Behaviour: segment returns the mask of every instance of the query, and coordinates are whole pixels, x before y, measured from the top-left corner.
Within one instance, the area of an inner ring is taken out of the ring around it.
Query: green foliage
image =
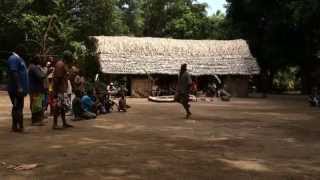
[[[7,68],[5,62],[7,61],[0,59],[0,83],[6,83],[7,79],[6,80],[7,77],[6,76]]]
[[[299,69],[298,67],[287,67],[283,69],[282,69],[276,73],[274,78],[273,81],[274,90],[278,91],[279,92],[285,92],[297,90],[301,88],[301,78],[298,77]]]
[[[168,23],[166,27],[165,26],[165,31],[168,35],[169,34],[175,38],[188,39],[194,38],[199,39],[203,38],[203,26],[207,19],[206,15],[205,15],[201,13],[197,13],[193,12],[191,8],[187,6],[186,7],[182,7],[178,5],[178,7],[181,7],[181,14],[179,14],[170,21]],[[174,6],[170,9],[168,10],[175,11],[172,9],[174,9],[178,8]]]
[[[304,80],[310,79],[308,73],[310,73],[310,67],[314,66],[318,63],[316,59],[316,53],[320,48],[320,25],[318,22],[320,18],[320,2],[317,0],[271,0],[267,1],[259,0],[226,0],[229,4],[228,7],[227,18],[232,24],[232,29],[237,29],[236,36],[240,38],[244,38],[248,40],[253,53],[260,65],[264,74],[270,74],[270,79],[272,81],[273,73],[288,66],[288,65],[301,67],[300,69],[305,77]],[[303,85],[310,89],[310,84],[304,82]]]
[[[89,36],[108,35],[149,36],[164,37],[170,37],[184,39],[228,39],[230,36],[230,23],[225,20],[225,16],[221,13],[208,17],[206,12],[207,4],[203,4],[199,3],[195,0],[74,0],[70,1],[60,0],[0,0],[0,32],[1,50],[6,51],[10,51],[18,44],[24,44],[27,48],[30,55],[38,54],[45,55],[52,54],[60,56],[63,51],[67,49],[72,51],[76,60],[76,64],[81,67],[88,76],[92,76],[100,70],[95,56],[86,43]]]
[[[224,14],[221,14],[220,10],[219,12],[218,10],[216,14],[209,17],[208,22],[204,24],[207,28],[205,30],[204,35],[210,39],[219,39],[221,40],[232,39],[234,32],[234,31],[231,27],[231,23],[227,20]]]
[[[127,34],[139,36],[142,36],[143,34],[144,20],[142,6],[142,0],[119,0],[118,5],[118,10],[123,13],[120,15],[123,15],[117,19],[122,19],[123,26],[127,28]],[[126,32],[124,31],[119,31],[122,32]]]
[[[226,28],[228,28],[224,15],[220,14],[214,15],[212,17],[208,17],[206,12],[207,4],[201,4],[196,1],[192,0],[145,0],[142,7],[144,14],[144,32],[143,30],[145,36],[168,37],[183,39],[226,39],[230,37],[225,33]]]
[[[230,39],[243,38],[248,40],[251,50],[261,66],[263,75],[269,76],[269,83],[277,87],[287,80],[287,67],[298,66],[301,74],[304,76],[303,80],[308,79],[307,73],[317,64],[316,55],[320,48],[320,1],[316,0],[272,0],[268,1],[260,0],[227,0],[227,16],[219,12],[211,16],[207,16],[207,4],[200,3],[196,0],[74,0],[70,1],[62,0],[0,0],[0,51],[10,51],[18,44],[25,44],[30,54],[40,53],[44,55],[49,54],[55,54],[59,55],[66,49],[72,50],[77,60],[76,62],[90,77],[100,71],[95,56],[86,42],[90,36],[105,35],[118,35],[164,37],[184,39]],[[1,52],[0,57],[6,58]],[[277,78],[274,83],[273,77]]]

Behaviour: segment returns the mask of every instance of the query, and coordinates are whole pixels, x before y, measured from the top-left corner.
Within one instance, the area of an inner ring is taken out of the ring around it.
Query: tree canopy
[[[0,40],[1,44],[0,51],[5,52],[10,52],[18,44],[24,44],[27,48],[29,54],[55,54],[59,55],[65,49],[70,49],[79,60],[87,58],[86,51],[85,42],[89,36],[106,35],[152,36],[153,37],[168,37],[186,39],[227,39],[226,32],[228,27],[223,14],[219,14],[208,17],[206,10],[207,4],[203,3],[199,3],[195,0],[74,0],[70,1],[60,0],[0,0]],[[5,57],[4,52],[1,57]]]
[[[88,36],[103,35],[118,35],[149,36],[166,37],[200,39],[213,38],[220,39],[225,38],[224,33],[219,26],[225,26],[224,21],[224,16],[220,14],[216,16],[208,17],[206,10],[207,4],[201,4],[194,0],[74,0],[70,1],[60,0],[0,0],[0,21],[1,25],[0,30],[1,50],[9,50],[19,43],[32,43],[39,48],[43,48],[43,41],[46,41],[48,48],[51,53],[66,48],[70,48],[77,42],[83,42]],[[47,39],[43,40],[45,33],[47,33]]]
[[[317,0],[271,0],[267,1],[259,0],[227,0],[228,4],[227,18],[231,21],[232,28],[237,30],[237,36],[248,40],[253,53],[257,58],[260,65],[264,73],[269,74],[271,82],[274,74],[280,69],[290,66],[300,66],[302,77],[306,87],[310,86],[310,79],[312,79],[309,73],[314,65],[318,63],[317,57],[317,53],[320,49],[320,24],[316,22],[320,21],[320,2]]]
[[[300,67],[298,71],[306,84],[311,75],[307,75],[318,61],[317,58],[320,48],[320,2],[316,0],[271,0],[267,1],[259,0],[227,0],[227,11],[226,15],[219,12],[211,16],[207,15],[206,9],[208,5],[204,3],[200,3],[196,0],[69,0],[0,0],[0,57],[5,59],[5,52],[10,52],[18,44],[23,44],[27,47],[29,54],[54,54],[59,55],[63,50],[68,49],[72,51],[79,61],[79,65],[87,65],[88,52],[85,42],[89,36],[104,35],[116,35],[166,37],[184,39],[230,39],[243,38],[248,40],[252,52],[257,59],[262,69],[262,74],[266,74],[271,82],[274,74],[290,66]]]

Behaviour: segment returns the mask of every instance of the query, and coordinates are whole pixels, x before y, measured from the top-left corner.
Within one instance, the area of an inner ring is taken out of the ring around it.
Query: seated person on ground
[[[73,111],[75,119],[76,120],[87,119],[91,119],[96,118],[96,114],[89,111],[86,111],[83,107],[83,103],[82,98],[85,96],[82,96],[82,92],[80,91],[75,91],[75,93],[76,97],[73,99],[72,106]]]
[[[108,105],[108,101],[107,96],[108,98],[108,93],[105,91],[106,87],[106,85],[102,82],[99,81],[95,82],[95,88],[96,100],[97,98],[98,105],[97,109],[99,114],[105,114],[110,112],[110,109]]]
[[[316,107],[320,105],[320,98],[319,91],[318,87],[313,87],[311,93],[310,98],[309,96],[309,101],[311,105],[312,106],[316,106]]]
[[[123,97],[122,96],[119,100],[118,111],[120,112],[121,111],[126,112],[127,111],[126,108],[126,99]]]
[[[118,109],[119,113],[121,111],[126,112],[127,110],[127,106],[126,102],[125,93],[123,90],[121,93],[121,96],[119,100]]]
[[[231,99],[231,94],[225,90],[226,88],[224,85],[223,87],[220,91],[220,96],[222,101],[230,101]]]
[[[108,94],[109,94],[113,96],[117,94],[118,92],[117,88],[115,87],[113,83],[111,83],[107,86],[107,90]]]
[[[160,89],[158,85],[153,85],[152,88],[152,96],[160,96]]]
[[[81,104],[84,111],[87,112],[96,113],[97,108],[96,108],[97,106],[95,100],[95,96],[94,98],[93,93],[90,89],[87,93],[87,95],[82,96],[81,100]]]

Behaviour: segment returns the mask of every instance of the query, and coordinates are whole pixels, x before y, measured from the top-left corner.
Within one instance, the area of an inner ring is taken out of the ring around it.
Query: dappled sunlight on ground
[[[269,168],[261,162],[258,161],[260,160],[235,160],[219,159],[219,161],[220,161],[227,164],[229,166],[243,170],[250,171],[267,172],[271,171],[271,169]]]

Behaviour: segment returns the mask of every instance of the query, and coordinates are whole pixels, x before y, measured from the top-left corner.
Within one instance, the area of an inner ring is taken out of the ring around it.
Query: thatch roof
[[[102,72],[109,74],[169,74],[171,75],[179,73],[180,64],[187,63],[188,65],[189,72],[194,75],[214,75],[212,74],[224,75],[229,74],[244,75],[259,74],[259,68],[256,61],[252,56],[246,41],[242,40],[221,41],[213,40],[182,40],[158,38],[117,37],[97,36],[92,38],[95,42],[96,49],[98,56]]]

